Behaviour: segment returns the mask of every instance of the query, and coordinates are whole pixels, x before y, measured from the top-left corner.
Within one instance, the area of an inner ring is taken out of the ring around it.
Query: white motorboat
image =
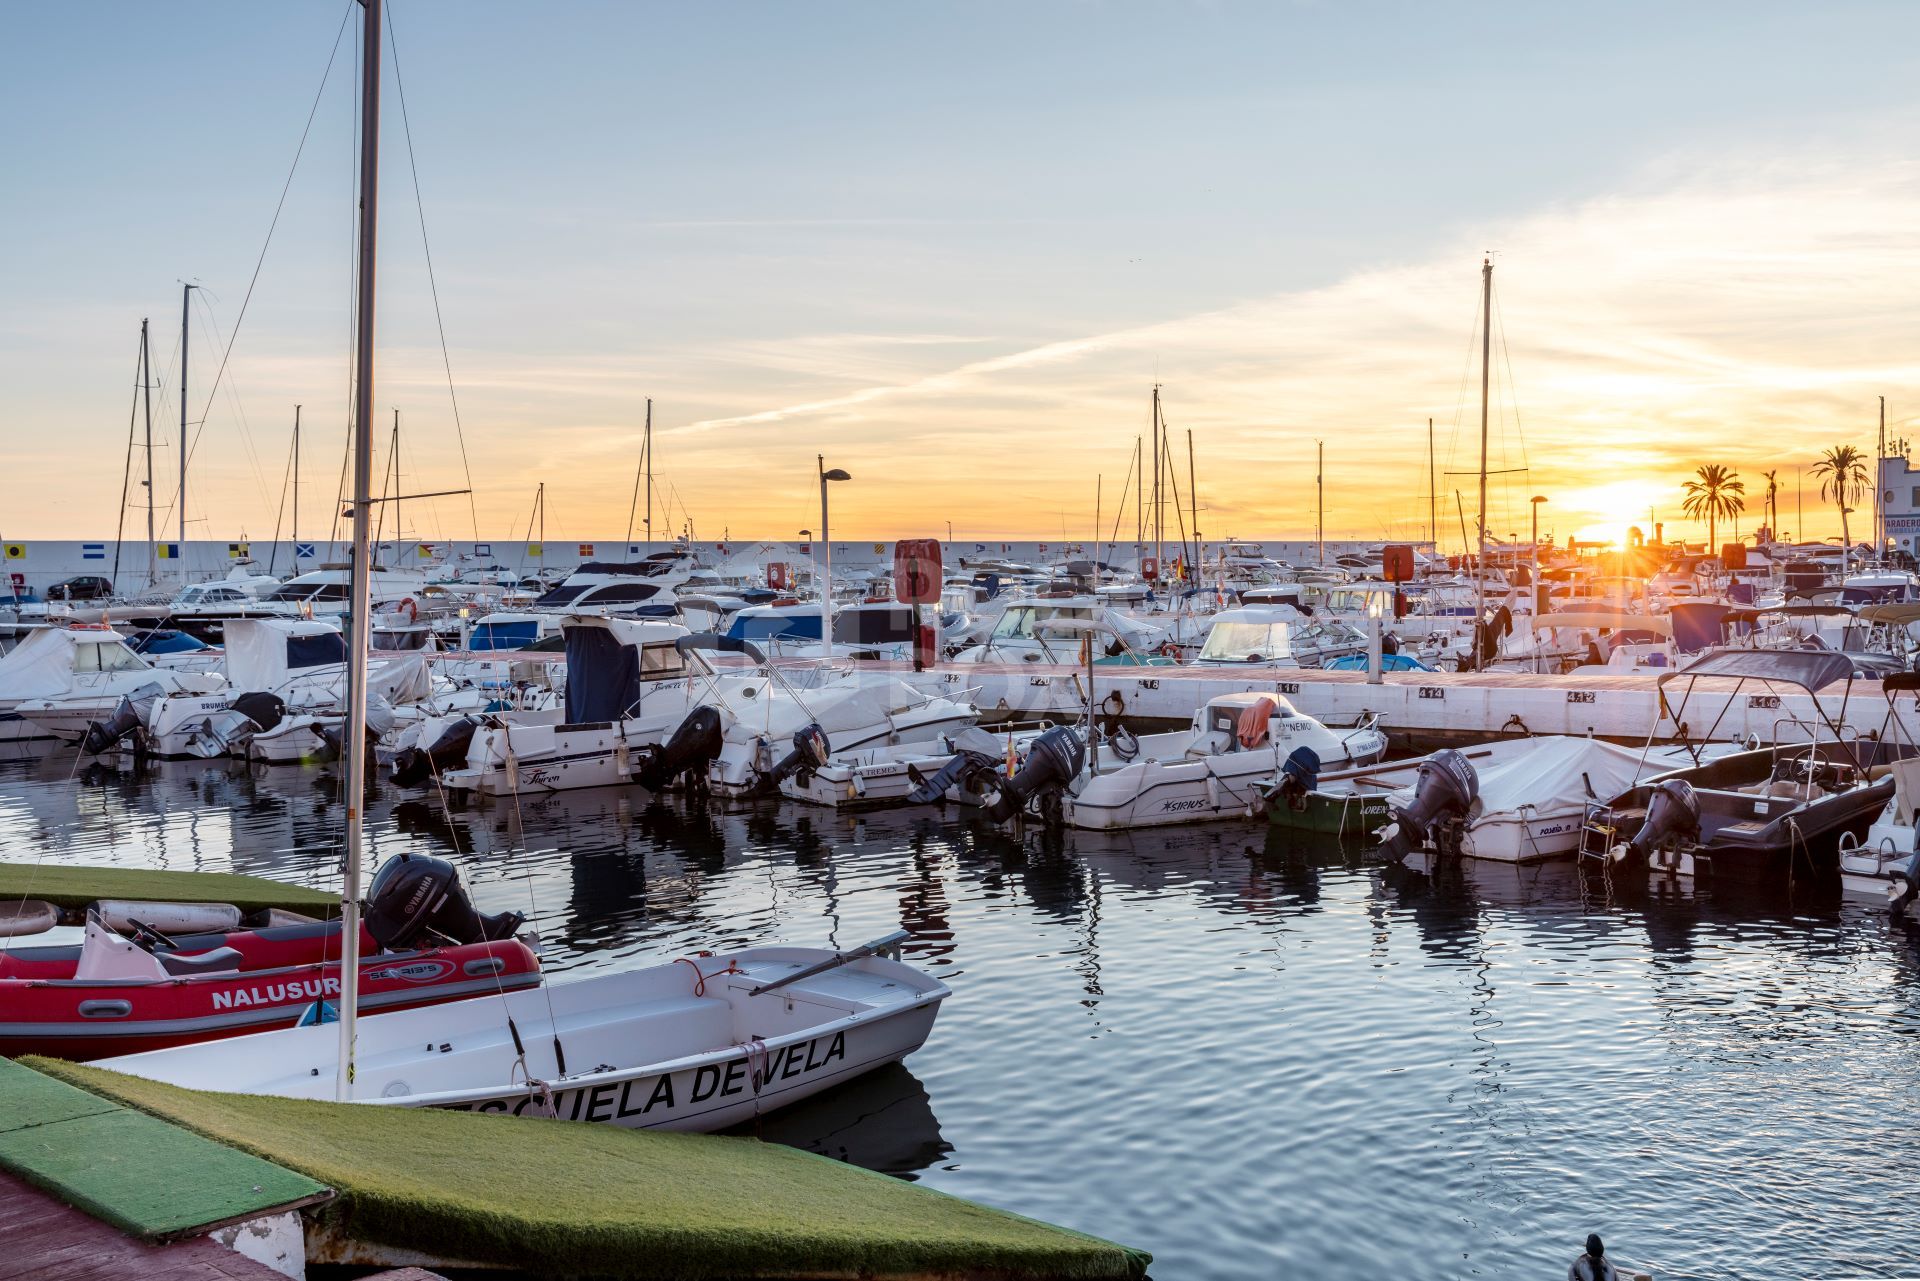
[[[156,668],[131,649],[119,633],[103,625],[37,628],[0,659],[0,742],[47,738],[75,741],[83,737],[91,724],[111,719],[124,697],[134,694],[198,694],[219,688],[223,683],[218,676]]]
[[[1266,791],[1275,784],[1286,761],[1303,749],[1332,769],[1363,765],[1379,760],[1387,748],[1387,736],[1372,720],[1337,730],[1297,710],[1283,696],[1259,693],[1217,695],[1196,713],[1190,730],[1136,737],[1117,733],[1096,744],[1085,771],[1062,797],[1062,817],[1072,827],[1091,830],[1116,830],[1258,816],[1264,809]]]
[[[923,1044],[950,989],[929,975],[879,953],[898,948],[904,931],[848,953],[796,947],[765,947],[683,959],[656,966],[362,1020],[358,1026],[352,1101],[377,1106],[429,1107],[564,1119],[636,1128],[710,1132],[736,1125],[908,1056]],[[340,1034],[334,1025],[317,1025],[229,1038],[220,1042],[102,1060],[101,1067],[190,1088],[313,1099],[334,1098]]]
[[[1343,620],[1310,618],[1289,605],[1252,605],[1221,611],[1211,616],[1205,639],[1193,661],[1201,666],[1236,665],[1288,668],[1316,668],[1341,658],[1367,655],[1368,635]]]

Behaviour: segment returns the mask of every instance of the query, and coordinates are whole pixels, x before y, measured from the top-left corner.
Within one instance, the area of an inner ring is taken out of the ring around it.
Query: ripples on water
[[[585,973],[763,941],[848,946],[904,926],[911,957],[954,987],[926,1049],[898,1068],[763,1122],[763,1135],[1154,1251],[1156,1278],[1559,1276],[1592,1229],[1618,1254],[1673,1276],[1894,1276],[1920,1270],[1906,1211],[1920,1192],[1910,1106],[1920,1089],[1920,939],[1867,903],[1613,893],[1563,864],[1527,869],[1474,865],[1435,875],[1367,868],[1335,849],[1288,849],[1247,825],[1122,838],[1009,839],[960,814],[846,816],[789,805],[734,812],[606,789],[455,811],[382,786],[369,806],[370,863],[403,849],[457,854],[481,910],[528,910],[548,944],[551,973]],[[236,871],[337,886],[337,777],[329,770],[165,763],[136,778],[58,756],[0,764],[0,857]]]

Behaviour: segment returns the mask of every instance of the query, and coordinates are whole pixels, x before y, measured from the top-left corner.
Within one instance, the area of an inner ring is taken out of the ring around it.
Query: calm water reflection
[[[374,857],[418,849],[458,855],[482,910],[528,910],[548,942],[554,972],[588,972],[758,941],[850,945],[902,926],[914,932],[910,954],[955,988],[929,1045],[908,1064],[761,1124],[765,1136],[1154,1250],[1157,1278],[1559,1276],[1589,1229],[1668,1276],[1912,1274],[1920,1257],[1901,1212],[1920,1192],[1907,1111],[1920,1086],[1920,940],[1870,907],[1827,900],[1612,893],[1566,866],[1380,871],[1329,850],[1285,849],[1252,826],[1119,839],[1012,840],[962,816],[889,814],[857,819],[789,806],[730,812],[604,790],[456,811],[383,787],[369,809]],[[167,764],[133,777],[59,757],[0,764],[0,857],[237,870],[337,885],[335,778],[331,771]]]

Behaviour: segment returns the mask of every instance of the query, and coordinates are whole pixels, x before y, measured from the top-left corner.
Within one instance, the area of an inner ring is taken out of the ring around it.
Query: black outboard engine
[[[400,786],[417,786],[448,769],[458,767],[466,762],[472,738],[481,723],[479,717],[467,716],[454,721],[445,727],[433,743],[424,746],[417,744],[395,753],[391,768],[391,781]]]
[[[807,775],[825,765],[831,753],[828,737],[817,723],[810,723],[792,735],[792,750],[760,778],[753,789],[756,795],[767,795],[777,790],[782,782],[795,775]]]
[[[1892,891],[1889,906],[1890,914],[1896,917],[1902,916],[1920,895],[1920,850],[1902,867],[1891,872]]]
[[[692,773],[697,785],[705,782],[708,765],[717,758],[723,745],[722,720],[716,709],[704,705],[694,709],[662,746],[653,750],[635,775],[636,781],[651,791],[661,791],[685,774]]]
[[[232,708],[251,719],[260,731],[270,731],[279,725],[286,716],[286,704],[279,696],[270,692],[250,692],[239,695],[231,703]]]
[[[431,856],[402,854],[389,859],[376,873],[367,894],[364,921],[368,931],[383,950],[406,950],[438,941],[424,937],[430,933],[459,945],[512,938],[524,922],[524,915],[512,912],[490,915],[475,912],[455,868],[449,861]]]
[[[1309,747],[1303,746],[1294,749],[1283,764],[1279,784],[1275,791],[1275,797],[1285,802],[1290,809],[1296,812],[1305,811],[1308,795],[1316,788],[1321,762],[1317,753]]]
[[[1652,866],[1656,852],[1672,850],[1683,843],[1697,842],[1700,836],[1700,804],[1691,785],[1683,779],[1670,779],[1653,787],[1649,796],[1646,817],[1639,830],[1625,846],[1623,855],[1635,859],[1643,865]]]
[[[1001,783],[997,794],[987,805],[988,816],[995,822],[1003,822],[1025,809],[1030,801],[1039,798],[1047,811],[1056,809],[1059,795],[1083,768],[1086,748],[1079,736],[1069,727],[1059,726],[1044,732],[1032,742],[1026,762],[1012,776]],[[1056,816],[1048,813],[1050,823]]]
[[[1463,753],[1453,749],[1444,749],[1434,753],[1420,764],[1411,803],[1404,808],[1394,807],[1392,823],[1382,831],[1378,855],[1397,862],[1429,840],[1440,853],[1457,853],[1461,826],[1478,796],[1478,774]]]
[[[110,716],[104,721],[90,723],[82,740],[83,749],[89,754],[98,755],[111,749],[139,729],[145,721],[142,710],[130,696],[123,696]]]
[[[948,791],[957,786],[976,791],[985,790],[968,785],[995,775],[999,764],[996,758],[985,753],[963,748],[933,775],[923,775],[909,765],[909,773],[915,784],[907,799],[910,804],[922,805],[942,802]]]

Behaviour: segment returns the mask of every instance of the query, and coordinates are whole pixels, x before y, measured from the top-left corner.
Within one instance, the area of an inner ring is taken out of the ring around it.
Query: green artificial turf
[[[21,1065],[0,1059],[0,1166],[130,1235],[156,1240],[310,1201],[325,1196],[327,1189],[307,1177],[100,1096],[50,1078]]]
[[[864,1277],[1139,1278],[1151,1256],[1116,1244],[990,1208],[815,1155],[753,1139],[626,1130],[604,1125],[189,1091],[92,1067],[34,1058],[33,1067],[309,1175],[341,1193],[323,1212],[352,1238],[535,1272],[642,1278],[705,1278],[832,1274]]]
[[[247,875],[52,864],[0,863],[0,900],[41,899],[62,907],[81,907],[100,899],[126,899],[140,901],[210,902],[231,904],[245,912],[275,907],[317,916],[338,914],[339,895]]]

